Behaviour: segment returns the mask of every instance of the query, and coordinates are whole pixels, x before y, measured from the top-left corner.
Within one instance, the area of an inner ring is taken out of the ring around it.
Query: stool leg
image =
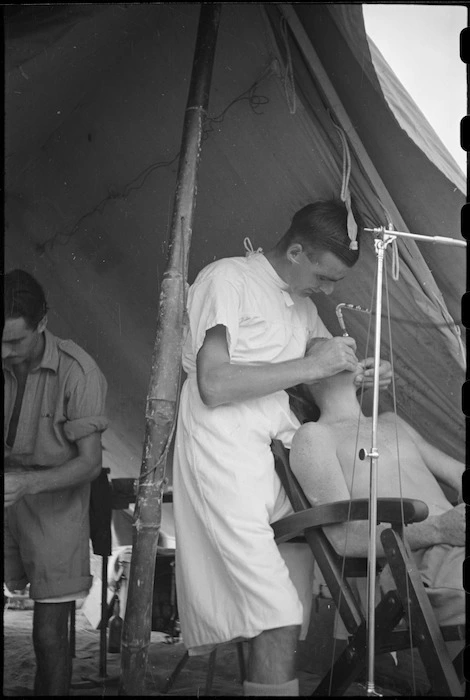
[[[105,619],[105,614],[107,610],[108,568],[108,555],[102,555],[102,574],[101,597],[101,612],[100,633],[99,656],[99,676],[106,679],[107,673],[107,622]]]
[[[164,694],[168,693],[175,681],[177,677],[186,664],[189,659],[189,655],[187,650],[184,655],[175,668],[171,675],[168,679],[166,683],[161,692]]]
[[[70,609],[70,629],[69,646],[71,659],[75,657],[75,653],[76,629],[75,625],[76,621],[75,617],[76,613],[76,604],[73,600]]]
[[[210,654],[208,665],[208,669],[206,681],[205,695],[210,697],[215,667],[217,649],[215,648]]]
[[[239,664],[241,684],[243,684],[246,678],[246,671],[244,653],[243,643],[238,641],[237,645],[237,649]]]

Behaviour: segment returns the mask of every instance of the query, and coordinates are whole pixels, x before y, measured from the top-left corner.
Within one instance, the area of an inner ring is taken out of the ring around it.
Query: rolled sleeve
[[[204,342],[206,333],[209,329],[218,325],[224,325],[227,330],[227,344],[230,357],[238,340],[239,326],[239,319],[240,297],[234,285],[219,273],[194,284],[190,291],[189,304],[188,304],[192,343],[192,351],[195,358]]]
[[[103,432],[109,426],[105,413],[105,408],[107,389],[107,384],[104,376],[96,366],[95,368],[87,372],[81,372],[74,377],[73,386],[69,398],[67,408],[67,419],[63,426],[65,435],[69,441],[74,442],[95,432]]]
[[[108,426],[108,422],[105,416],[91,416],[89,417],[76,419],[71,421],[67,421],[64,425],[64,433],[69,441],[74,442],[95,432],[103,432]]]

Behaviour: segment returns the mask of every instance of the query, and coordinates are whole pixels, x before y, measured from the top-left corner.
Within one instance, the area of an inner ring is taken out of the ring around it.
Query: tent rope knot
[[[351,201],[351,196],[349,188],[349,182],[351,171],[351,159],[350,152],[345,133],[342,128],[337,125],[330,110],[328,111],[334,127],[340,136],[342,147],[342,183],[340,196],[346,207],[347,211],[347,228],[350,241],[349,248],[352,250],[358,250],[358,246],[357,237],[358,227],[352,212]]]
[[[257,250],[254,250],[251,241],[249,237],[245,237],[243,242],[246,253],[246,257],[248,257],[256,253],[262,253],[263,249],[259,246]]]
[[[288,38],[287,21],[285,17],[283,16],[280,21],[280,27],[281,33],[284,43],[286,54],[286,67],[282,80],[287,101],[290,113],[295,115],[296,111],[296,95],[293,68],[293,64],[290,50]]]

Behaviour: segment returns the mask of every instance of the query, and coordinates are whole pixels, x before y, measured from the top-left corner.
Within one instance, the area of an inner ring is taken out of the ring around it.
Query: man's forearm
[[[4,476],[4,506],[8,508],[18,502],[23,496],[32,495],[48,492],[54,492],[80,485],[94,480],[99,474],[101,466],[101,461],[97,459],[90,460],[83,456],[79,456],[63,464],[49,469],[33,470],[29,467],[6,472]]]
[[[32,472],[27,472],[27,476],[29,483],[28,492],[31,494],[46,492],[53,492],[87,483],[93,480],[99,475],[101,466],[99,462],[92,463],[88,460],[78,455],[77,457],[57,467],[52,467],[48,469],[42,469]]]
[[[416,550],[426,548],[440,544],[446,543],[442,533],[439,528],[437,518],[434,516],[430,516],[424,521],[407,525],[404,530],[404,536],[411,550]]]
[[[316,374],[320,375],[321,371],[303,358],[276,363],[242,364],[227,363],[215,368],[211,373],[211,379],[202,386],[200,381],[199,386],[202,399],[209,406],[213,407],[227,403],[242,401],[265,396],[301,383],[314,381]]]

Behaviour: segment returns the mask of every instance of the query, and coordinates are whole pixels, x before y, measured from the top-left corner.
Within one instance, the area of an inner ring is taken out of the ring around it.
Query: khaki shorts
[[[71,601],[90,589],[92,581],[90,573],[89,538],[89,483],[75,487],[55,492],[25,496],[12,506],[5,510],[4,525],[4,580],[9,590],[22,590],[30,583],[30,597],[35,600],[62,599],[67,596]]]

